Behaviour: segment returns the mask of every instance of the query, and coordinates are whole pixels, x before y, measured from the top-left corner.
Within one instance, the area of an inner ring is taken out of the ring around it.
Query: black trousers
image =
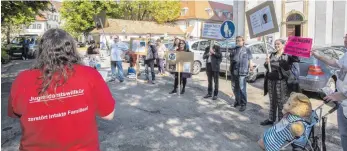
[[[25,57],[23,58],[28,59],[28,54],[29,48],[25,46],[24,46],[22,50],[22,57]]]
[[[208,78],[208,94],[211,95],[213,94],[212,93],[213,88],[212,86],[214,81],[214,93],[213,95],[216,96],[218,95],[219,83],[219,72],[217,71],[212,71],[212,68],[211,63],[207,63],[206,69],[206,73]]]
[[[182,75],[182,73],[180,73],[180,80],[182,85],[183,85],[182,89],[186,89],[185,88],[187,82],[187,78],[183,78]],[[175,91],[178,87],[178,73],[175,73],[174,90],[175,88]]]
[[[156,60],[147,60],[145,61],[147,66],[145,70],[146,72],[147,80],[149,80],[149,76],[147,75],[149,75],[148,71],[149,73],[148,67],[150,67],[152,78],[153,82],[155,79],[154,65],[154,61]]]

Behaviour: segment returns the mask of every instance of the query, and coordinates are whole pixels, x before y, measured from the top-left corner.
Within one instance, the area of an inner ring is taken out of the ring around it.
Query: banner
[[[131,38],[130,43],[130,50],[131,50],[136,54],[143,55],[147,55],[148,44],[147,40],[148,41],[146,38]]]
[[[291,36],[293,37],[289,37],[285,47],[284,49],[284,53],[287,54],[300,57],[309,58],[310,58],[311,51],[312,45],[312,40],[311,38],[307,38],[295,37]]]
[[[177,72],[192,73],[193,70],[194,54],[193,52],[179,52],[173,51],[175,52],[167,52],[166,56],[167,64],[167,70],[170,72]]]

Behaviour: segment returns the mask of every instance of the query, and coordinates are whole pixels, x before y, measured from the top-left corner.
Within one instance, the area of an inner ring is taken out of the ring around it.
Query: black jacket
[[[208,63],[207,61],[209,57],[211,57],[211,61],[212,71],[219,72],[220,70],[220,66],[222,59],[222,55],[220,49],[220,47],[216,45],[213,46],[213,47],[215,50],[215,54],[209,55],[210,47],[207,47],[205,50],[205,52],[203,56],[203,59],[206,59],[206,64]]]

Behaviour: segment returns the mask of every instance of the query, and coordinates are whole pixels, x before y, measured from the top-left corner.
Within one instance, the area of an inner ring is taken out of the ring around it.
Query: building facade
[[[30,34],[31,35],[36,35],[40,36],[46,31],[49,29],[54,28],[58,28],[61,26],[62,22],[59,11],[62,4],[60,3],[62,2],[52,1],[51,2],[52,11],[48,11],[42,12],[42,15],[44,16],[36,16],[36,18],[34,22],[30,25],[25,27],[23,27],[23,32],[22,30],[21,34],[26,35]]]
[[[296,36],[313,38],[314,45],[343,45],[343,37],[347,32],[347,2],[345,1],[334,0],[324,1],[295,0],[294,0],[279,0],[274,2],[275,10],[279,29],[279,33],[275,33],[265,36],[270,39],[286,38],[290,36]],[[264,2],[264,0],[248,0],[246,1],[234,1],[234,9],[235,19],[237,23],[236,27],[238,35],[242,35],[249,39],[247,24],[244,12]]]
[[[176,22],[177,25],[186,33],[186,37],[194,37],[198,38],[201,36],[202,24],[205,22],[214,22],[221,23],[226,20],[232,20],[233,16],[233,11],[232,13],[233,6],[216,2],[208,1],[181,1],[181,15]]]

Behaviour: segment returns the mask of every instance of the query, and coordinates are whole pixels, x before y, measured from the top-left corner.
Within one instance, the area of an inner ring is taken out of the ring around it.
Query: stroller
[[[329,102],[328,101],[324,101],[323,103],[314,110],[313,109],[310,119],[307,121],[303,121],[307,123],[304,134],[300,137],[297,138],[290,142],[286,145],[281,148],[284,149],[290,145],[294,146],[293,147],[293,151],[299,151],[303,150],[310,151],[326,151],[326,143],[325,145],[326,134],[325,130],[327,121],[327,116],[332,113],[338,109],[339,105],[337,102],[333,102],[335,106],[331,109],[325,114],[323,115],[322,113],[323,109],[322,109],[325,104],[326,106]],[[318,129],[315,128],[316,125],[318,125]],[[319,111],[319,117],[318,115],[317,111],[318,113]],[[318,130],[317,134],[316,130]]]

